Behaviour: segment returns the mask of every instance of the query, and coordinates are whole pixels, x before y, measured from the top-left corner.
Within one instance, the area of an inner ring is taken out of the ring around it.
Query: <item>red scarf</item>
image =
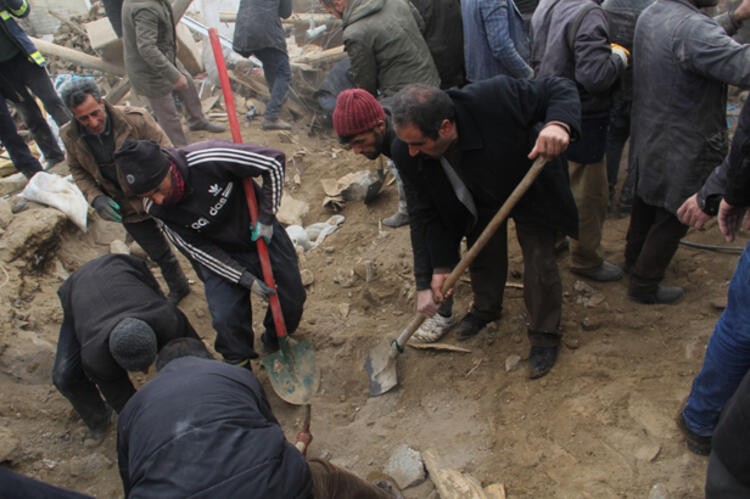
[[[174,162],[170,161],[170,166],[168,174],[171,176],[171,191],[166,195],[162,204],[166,206],[172,206],[177,204],[183,198],[185,187],[184,179]]]

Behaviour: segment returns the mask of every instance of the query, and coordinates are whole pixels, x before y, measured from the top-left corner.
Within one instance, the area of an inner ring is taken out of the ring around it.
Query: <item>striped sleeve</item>
[[[259,201],[259,209],[261,221],[269,224],[280,207],[284,182],[285,164],[285,158],[283,153],[269,148],[261,148],[254,146],[227,143],[222,145],[189,152],[186,156],[189,166],[212,162],[219,165],[234,176],[242,178],[263,176],[262,197]]]

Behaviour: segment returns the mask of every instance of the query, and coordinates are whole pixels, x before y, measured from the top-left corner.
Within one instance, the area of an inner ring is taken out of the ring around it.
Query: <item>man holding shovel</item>
[[[125,141],[114,156],[129,189],[144,200],[145,211],[155,218],[170,240],[191,260],[204,283],[205,293],[217,338],[214,346],[227,362],[250,367],[249,360],[259,357],[253,346],[252,311],[248,297],[251,291],[265,300],[277,291],[288,334],[293,333],[300,321],[306,294],[300,278],[296,253],[286,232],[274,216],[280,204],[284,175],[285,157],[282,152],[263,146],[216,141],[199,142],[180,149],[165,149],[151,141]],[[258,222],[252,227],[242,183],[244,178],[258,176],[263,178],[262,188],[254,184],[259,210]],[[267,287],[261,279],[261,265],[255,242],[262,237],[266,242],[277,287],[276,291]],[[268,350],[278,349],[275,326],[270,308],[264,319],[265,331],[261,339]]]
[[[442,284],[459,260],[460,240],[466,236],[469,247],[474,244],[482,231],[529,169],[532,159],[538,156],[550,161],[512,211],[524,259],[524,298],[528,313],[528,335],[531,345],[529,357],[529,378],[544,376],[555,363],[560,342],[562,287],[555,258],[554,245],[556,231],[575,236],[577,229],[577,213],[563,165],[557,158],[579,132],[580,104],[575,87],[568,79],[556,78],[527,81],[499,76],[447,91],[422,85],[410,85],[397,94],[392,105],[394,130],[400,139],[392,144],[391,153],[404,182],[409,213],[417,293],[417,311],[429,317],[449,307],[452,290],[441,291]],[[504,286],[507,274],[507,232],[504,223],[470,265],[473,295],[473,306],[458,326],[460,337],[469,339],[501,315]]]

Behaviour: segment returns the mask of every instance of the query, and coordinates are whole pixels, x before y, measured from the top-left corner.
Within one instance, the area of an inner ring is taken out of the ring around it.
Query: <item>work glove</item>
[[[264,224],[258,221],[252,231],[251,236],[251,241],[257,241],[261,237],[265,240],[266,244],[270,244],[273,234],[273,226]]]
[[[623,63],[625,68],[627,68],[629,64],[630,55],[630,51],[626,48],[616,43],[611,43],[611,53],[621,59]]]
[[[92,204],[100,217],[106,220],[116,222],[122,222],[122,217],[120,213],[120,205],[112,198],[106,195],[99,195],[94,199]]]
[[[269,296],[276,294],[275,290],[269,287],[261,280],[249,272],[243,271],[240,278],[239,283],[242,286],[258,296],[265,301],[268,302]]]

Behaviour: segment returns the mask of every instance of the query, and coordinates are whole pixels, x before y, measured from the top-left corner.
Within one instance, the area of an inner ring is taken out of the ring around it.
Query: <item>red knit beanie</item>
[[[360,89],[349,89],[342,92],[338,95],[335,109],[332,116],[334,129],[339,137],[348,137],[362,133],[370,130],[380,121],[385,121],[385,113],[379,102],[367,91]]]

